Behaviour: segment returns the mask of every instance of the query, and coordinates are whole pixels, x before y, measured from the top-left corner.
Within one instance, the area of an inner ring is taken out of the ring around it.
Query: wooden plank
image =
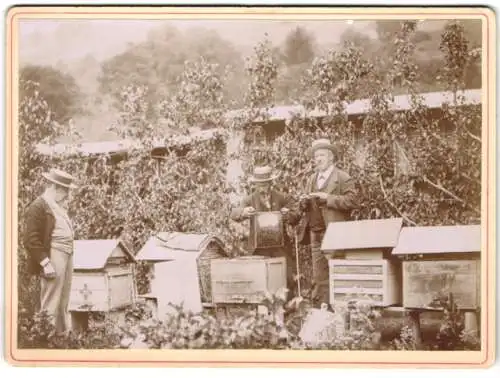
[[[378,249],[373,248],[375,249],[365,249],[353,250],[345,251],[345,259],[352,260],[378,260],[383,258],[384,256],[384,251],[381,249],[376,248]]]
[[[379,281],[377,280],[383,281],[385,275],[381,274],[365,274],[359,275],[361,274],[335,274],[335,280],[354,280],[354,281],[358,280],[375,281]]]
[[[453,293],[455,299],[458,307],[462,309],[474,309],[480,307],[478,289],[479,271],[478,266],[480,261],[468,260],[463,260],[459,261],[405,261],[403,264],[403,305],[408,308],[423,308],[428,307],[435,298],[441,294]]]
[[[134,281],[132,275],[128,274],[123,275],[119,275],[113,276],[109,278],[110,300],[110,309],[120,308],[120,307],[133,304],[135,302],[134,293]]]
[[[333,274],[353,274],[380,275],[384,274],[384,270],[382,265],[364,265],[358,264],[360,265],[335,264],[333,267]]]
[[[340,288],[352,288],[361,290],[364,289],[383,289],[383,284],[384,284],[383,280],[347,280],[343,280],[336,278],[334,280],[335,291]]]
[[[369,288],[341,288],[335,287],[334,289],[334,293],[343,294],[359,294],[364,295],[362,294],[369,295],[381,295],[385,294],[383,289]]]

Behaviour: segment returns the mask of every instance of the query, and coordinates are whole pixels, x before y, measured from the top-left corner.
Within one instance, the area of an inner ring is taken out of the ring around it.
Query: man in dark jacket
[[[287,266],[287,287],[291,292],[295,287],[294,283],[295,265],[295,256],[291,241],[286,230],[286,224],[295,225],[298,221],[301,215],[296,211],[292,210],[292,206],[291,202],[284,193],[277,191],[272,188],[272,182],[278,176],[273,174],[271,167],[266,166],[256,167],[250,180],[256,189],[241,201],[240,205],[232,209],[230,217],[233,221],[240,222],[249,219],[258,212],[280,211],[283,217],[284,224],[282,232],[284,236],[284,244],[283,248],[269,248],[263,249],[255,248],[250,239],[249,244],[249,248],[250,252],[258,255],[270,257],[285,257]]]
[[[70,329],[70,321],[68,312],[73,266],[73,249],[74,235],[72,223],[67,214],[66,205],[69,195],[70,189],[75,187],[73,183],[73,177],[62,171],[53,169],[48,173],[43,175],[49,184],[44,193],[32,202],[25,213],[24,247],[28,253],[28,263],[31,274],[40,275],[41,299],[41,311],[45,311],[51,316],[57,332],[63,332]]]
[[[307,219],[314,220],[313,224],[302,223],[298,234],[308,233],[311,248],[313,275],[313,298],[318,306],[322,303],[329,303],[329,279],[328,262],[320,249],[325,231],[329,223],[349,220],[350,213],[357,205],[357,194],[354,181],[347,173],[337,168],[334,164],[334,146],[326,139],[318,139],[312,143],[311,155],[314,160],[316,171],[307,181],[299,206],[310,211]]]

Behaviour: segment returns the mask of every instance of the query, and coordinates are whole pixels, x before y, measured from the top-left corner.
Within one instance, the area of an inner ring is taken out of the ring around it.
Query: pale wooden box
[[[401,300],[400,280],[398,279],[400,272],[400,265],[396,262],[383,259],[372,260],[330,259],[329,264],[330,286],[330,303],[334,306],[340,304],[345,305],[346,302],[353,299],[358,300],[368,300],[375,306],[385,307],[399,304]]]
[[[74,265],[71,288],[69,310],[75,312],[110,312],[135,304],[137,295],[134,277],[134,270],[135,260],[133,255],[123,242],[116,240],[76,240],[74,250]]]
[[[427,261],[407,261],[403,262],[403,306],[407,308],[428,308],[433,300],[434,300],[440,295],[452,293],[458,308],[463,309],[476,309],[480,307],[480,261],[476,260],[440,260],[436,261],[431,260]]]
[[[408,227],[402,230],[397,246],[393,249],[392,254],[403,260],[403,306],[407,308],[424,309],[438,305],[432,303],[440,296],[452,294],[458,308],[465,310],[475,310],[480,307],[481,233],[480,225],[459,225],[457,226],[438,226]]]
[[[215,258],[227,258],[227,252],[223,243],[219,238],[210,234],[200,233],[160,232],[150,238],[137,254],[136,260],[149,263],[151,275],[149,295],[157,298],[160,308],[162,303],[172,302],[177,305],[190,302],[206,305],[212,303],[212,292],[210,274],[211,267],[210,261]],[[191,296],[197,295],[196,299]]]
[[[243,257],[228,259],[215,259],[211,261],[212,298],[214,304],[235,303],[261,303],[267,293],[274,295],[281,289],[286,288],[286,262],[285,257],[273,258],[254,256]]]

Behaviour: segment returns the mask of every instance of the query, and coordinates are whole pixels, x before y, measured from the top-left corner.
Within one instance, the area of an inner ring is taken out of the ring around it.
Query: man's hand
[[[242,216],[244,218],[248,218],[254,215],[255,214],[255,210],[254,208],[250,206],[243,209]]]
[[[43,267],[43,274],[46,279],[53,279],[56,277],[56,273],[54,268],[50,261]]]
[[[324,192],[315,192],[310,194],[310,196],[314,198],[315,197],[320,199],[321,200],[326,201],[328,196],[328,194]]]

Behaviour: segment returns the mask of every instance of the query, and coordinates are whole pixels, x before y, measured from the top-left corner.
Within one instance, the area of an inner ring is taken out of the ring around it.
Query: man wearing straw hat
[[[64,332],[69,330],[70,322],[68,310],[73,268],[73,246],[74,236],[73,227],[66,210],[70,189],[75,188],[73,177],[64,171],[53,169],[43,175],[48,184],[43,194],[30,204],[25,215],[25,225],[24,244],[29,256],[29,265],[31,273],[41,276],[40,310],[45,311],[51,316],[57,332]]]
[[[232,209],[230,216],[233,221],[240,222],[249,219],[258,212],[279,211],[282,213],[284,222],[292,225],[297,223],[300,217],[299,213],[291,209],[291,205],[285,194],[278,191],[272,188],[273,181],[277,178],[278,174],[274,174],[272,168],[268,166],[256,166],[249,180],[253,185],[255,189],[251,194],[244,198],[239,206]],[[250,252],[263,256],[274,257],[285,257],[287,266],[287,285],[290,291],[294,286],[294,255],[291,241],[285,229],[283,230],[284,240],[284,248],[256,249],[250,244],[249,246]]]
[[[311,247],[312,261],[313,289],[312,294],[315,304],[328,303],[329,294],[328,285],[328,263],[326,258],[322,253],[320,249],[322,241],[326,228],[330,222],[344,221],[348,220],[351,210],[355,208],[357,195],[353,179],[345,172],[337,168],[334,163],[335,149],[328,139],[319,139],[312,142],[311,153],[315,167],[315,173],[310,176],[304,189],[305,193],[300,200],[300,207],[307,213],[307,217],[303,217],[299,226],[299,231],[309,241]],[[314,223],[304,224],[303,219],[314,219]]]

